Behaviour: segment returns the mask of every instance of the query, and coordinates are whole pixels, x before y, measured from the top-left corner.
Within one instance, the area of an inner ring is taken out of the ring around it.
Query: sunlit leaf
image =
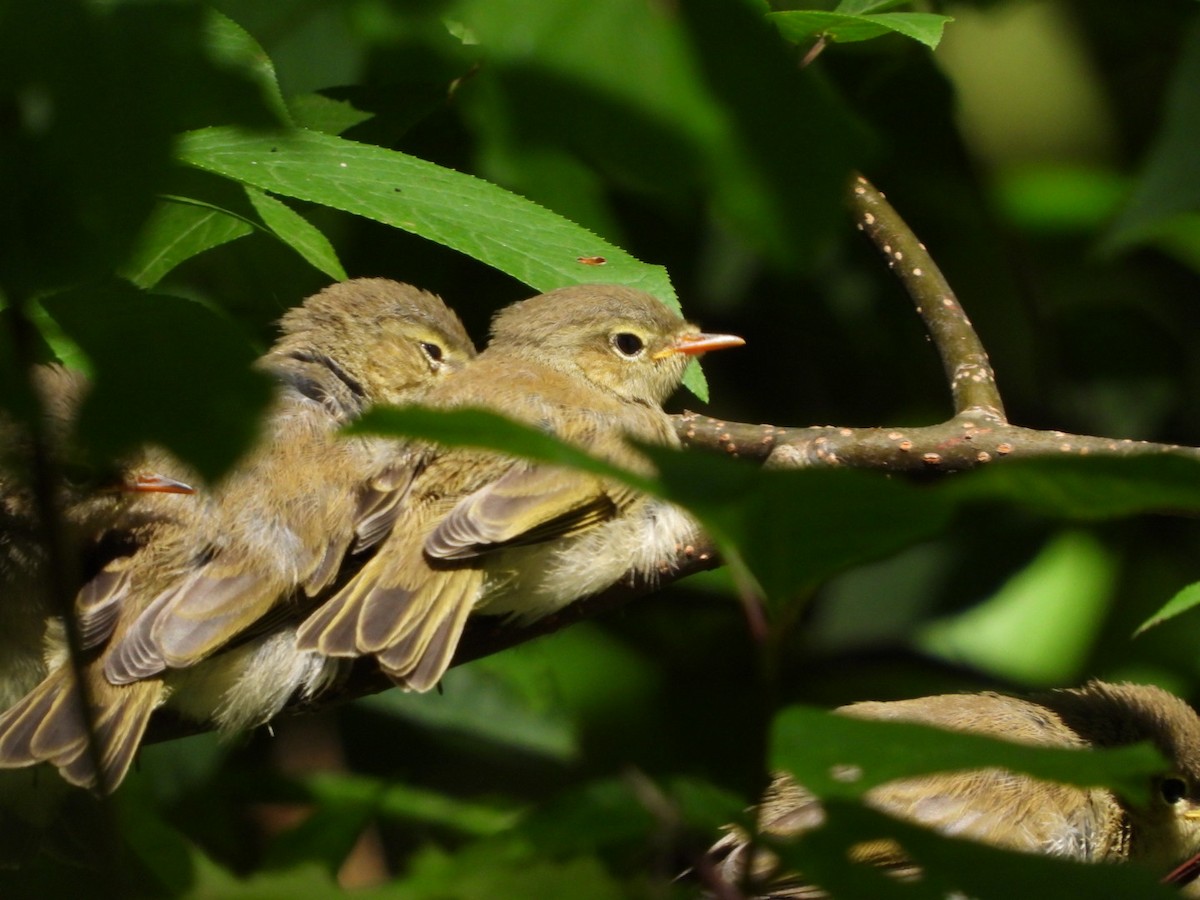
[[[348,276],[337,257],[336,252],[324,234],[296,212],[279,200],[261,191],[248,187],[246,191],[251,203],[271,232],[316,268],[337,281],[346,280]]]
[[[1200,583],[1192,583],[1178,592],[1153,615],[1140,625],[1134,633],[1136,636],[1161,623],[1185,613],[1200,604]]]
[[[849,15],[839,12],[807,11],[787,11],[768,14],[768,18],[776,24],[784,37],[791,41],[802,42],[821,35],[838,42],[851,42],[868,40],[890,33],[902,34],[935,50],[940,40],[946,23],[952,21],[951,17],[927,13],[883,13],[868,15]]]

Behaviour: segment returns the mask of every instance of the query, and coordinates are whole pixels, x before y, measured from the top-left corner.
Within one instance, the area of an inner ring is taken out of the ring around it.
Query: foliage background
[[[709,329],[743,333],[749,346],[707,365],[714,416],[779,424],[922,425],[949,416],[945,380],[907,299],[839,201],[848,171],[858,166],[886,192],[941,264],[989,349],[1011,420],[1032,427],[1200,445],[1199,166],[1200,27],[1195,3],[965,2],[928,5],[955,18],[937,52],[898,35],[828,47],[808,70],[753,3],[531,0],[225,0],[212,4],[255,38],[267,55],[248,68],[235,34],[215,48],[206,11],[190,3],[0,2],[1,297],[9,308],[2,386],[10,409],[23,406],[15,362],[29,347],[21,320],[59,353],[92,366],[102,392],[88,422],[99,448],[166,434],[211,473],[226,465],[251,434],[262,387],[242,374],[280,314],[340,271],[408,280],[444,295],[482,343],[491,311],[532,291],[517,278],[421,237],[317,202],[287,201],[329,239],[327,248],[271,201],[189,162],[175,135],[204,126],[278,127],[287,119],[483,177],[577,222],[641,260],[665,266],[687,313]],[[1064,522],[994,503],[961,511],[943,533],[788,599],[764,645],[754,643],[725,576],[695,578],[614,614],[453,671],[439,695],[386,694],[225,745],[206,735],[152,747],[114,804],[98,805],[27,777],[12,789],[11,891],[104,889],[123,895],[318,897],[364,881],[378,897],[683,896],[695,890],[670,880],[764,784],[769,726],[778,708],[991,687],[1022,689],[1100,678],[1155,681],[1196,699],[1200,618],[1185,615],[1132,640],[1133,629],[1197,576],[1198,527],[1190,518],[1141,516],[1096,523]],[[179,209],[162,197],[188,197],[308,240],[307,259],[267,230],[213,217],[212,249],[160,274],[152,265]],[[166,302],[109,279],[116,274],[191,303]],[[505,230],[464,207],[461,232]],[[19,823],[62,812],[46,834]]]

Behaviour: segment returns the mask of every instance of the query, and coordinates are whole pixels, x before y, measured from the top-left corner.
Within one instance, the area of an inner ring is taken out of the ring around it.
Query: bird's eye
[[[1182,778],[1174,777],[1163,778],[1159,786],[1160,793],[1165,802],[1172,805],[1180,801],[1187,795],[1188,789],[1187,783]]]
[[[428,342],[421,342],[420,347],[432,362],[441,362],[443,358],[444,354],[443,348],[436,343]]]
[[[627,332],[623,332],[613,335],[611,341],[612,345],[618,352],[627,357],[636,357],[643,350],[645,345],[643,339],[639,336],[635,334]]]

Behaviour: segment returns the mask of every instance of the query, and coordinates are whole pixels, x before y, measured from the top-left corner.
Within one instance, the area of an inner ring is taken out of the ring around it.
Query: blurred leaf
[[[310,864],[283,871],[258,871],[243,880],[207,860],[199,869],[199,875],[195,889],[179,895],[184,900],[279,900],[332,900],[345,897],[346,893],[320,865]]]
[[[784,37],[799,44],[819,35],[838,42],[851,42],[868,40],[890,33],[897,33],[916,40],[932,49],[936,49],[946,23],[952,21],[953,17],[924,13],[884,13],[868,15],[849,15],[842,12],[799,11],[769,13],[768,18],[775,23]]]
[[[121,835],[140,865],[156,880],[161,889],[165,887],[172,896],[191,886],[194,876],[194,862],[198,852],[178,831],[164,820],[152,802],[149,792],[131,784],[114,797]],[[153,895],[159,891],[144,890],[146,894]],[[141,876],[142,888],[148,887]]]
[[[323,233],[316,228],[299,214],[277,199],[252,187],[246,187],[246,193],[251,203],[270,231],[282,241],[291,247],[313,266],[336,281],[345,281],[348,277],[337,256],[336,252]]]
[[[790,771],[799,782],[820,798],[857,798],[873,787],[897,779],[934,773],[1000,767],[1046,780],[1086,787],[1108,787],[1137,805],[1147,802],[1152,775],[1166,771],[1167,762],[1148,742],[1123,747],[1087,750],[1036,747],[906,722],[865,720],[795,705],[778,714],[773,725],[770,748],[770,767]]]
[[[945,482],[941,490],[957,501],[985,500],[1009,502],[1044,514],[1082,520],[1099,520],[1150,512],[1181,514],[1200,512],[1200,460],[1184,455],[1148,454],[1122,457],[1081,456],[1028,458],[991,465]],[[1123,442],[1113,441],[1113,450],[1120,450]]]
[[[50,315],[90,358],[96,384],[86,399],[79,421],[90,452],[102,459],[118,456],[142,443],[159,444],[194,465],[207,480],[218,477],[247,449],[257,432],[257,421],[271,394],[267,379],[249,368],[254,358],[245,338],[216,312],[193,301],[167,295],[149,294],[116,283],[89,289],[81,288],[46,298],[43,304]]]
[[[1163,622],[1185,613],[1200,604],[1200,583],[1192,583],[1178,592],[1152,616],[1138,626],[1134,633],[1135,637],[1149,629]]]
[[[339,773],[325,773],[308,777],[304,784],[321,807],[346,807],[353,811],[368,811],[381,817],[444,826],[469,836],[486,836],[502,832],[511,827],[520,814],[515,810],[487,804],[464,801],[447,795],[394,782]]]
[[[1121,249],[1155,236],[1176,217],[1182,214],[1200,212],[1200,181],[1195,164],[1195,149],[1200,143],[1200,94],[1194,88],[1200,81],[1200,22],[1195,22],[1186,35],[1166,105],[1163,127],[1156,136],[1144,168],[1138,179],[1127,206],[1112,226],[1105,240],[1105,247],[1110,250]]]
[[[788,871],[801,871],[838,896],[944,900],[949,897],[971,897],[980,900],[1008,900],[1014,896],[1029,900],[1059,900],[1063,897],[1141,897],[1166,899],[1179,896],[1176,890],[1156,883],[1155,875],[1137,866],[1096,863],[1078,863],[1050,856],[1007,851],[969,840],[955,840],[838,798],[826,802],[826,824],[798,840],[786,843],[771,841],[771,850],[779,855]],[[902,882],[868,866],[845,863],[851,847],[866,840],[891,839],[903,846],[906,855],[921,865],[923,873],[919,880]]]
[[[628,893],[595,859],[586,856],[560,861],[538,858],[512,858],[509,853],[484,846],[470,848],[453,856],[429,847],[416,855],[405,877],[393,885],[359,894],[369,900],[521,900],[528,898],[572,897],[581,900],[626,900]]]
[[[835,228],[844,222],[843,199],[853,168],[865,166],[873,137],[817,74],[797,67],[791,51],[781,44],[769,23],[763,22],[761,5],[751,0],[699,0],[679,5],[695,59],[723,122],[722,142],[707,147],[714,200],[720,213],[756,241],[775,265],[784,271],[806,268],[823,251]]]
[[[203,252],[252,233],[253,229],[249,223],[224,211],[180,198],[165,198],[160,201],[143,225],[129,261],[121,268],[121,274],[143,289],[151,288],[176,266]]]
[[[1006,218],[1019,228],[1035,234],[1095,234],[1108,222],[1119,205],[1128,187],[1127,179],[1113,171],[1090,166],[1061,164],[1016,167],[999,172],[995,189],[997,201]]]
[[[443,410],[414,406],[399,408],[376,407],[344,429],[347,433],[356,434],[366,433],[403,436],[435,441],[445,446],[460,446],[486,448],[556,465],[565,465],[630,484],[643,490],[653,490],[653,484],[643,477],[596,458],[579,449],[535,428],[516,422],[497,413],[481,409],[461,409]]]
[[[440,695],[435,697],[397,691],[388,691],[360,699],[358,705],[442,730],[450,730],[525,752],[530,752],[563,762],[575,759],[579,752],[578,737],[572,723],[549,697],[510,672],[521,664],[521,654],[505,653],[450,670],[442,679]]]
[[[745,564],[769,599],[778,606],[787,603],[831,575],[857,563],[886,556],[944,529],[954,508],[943,493],[870,473],[839,469],[767,471],[757,466],[700,452],[675,452],[662,448],[643,448],[657,465],[664,495],[695,512],[726,554],[732,553]]]
[[[0,290],[22,299],[34,292],[110,274],[126,257],[169,174],[173,136],[185,128],[232,122],[264,127],[277,121],[246,75],[213,45],[212,17],[194,3],[102,4],[62,0],[51,4],[4,3],[0,8],[0,90],[9,127],[0,130],[0,174],[6,194],[0,208]]]
[[[999,591],[982,603],[952,617],[935,621],[921,630],[916,642],[924,651],[956,664],[965,664],[1022,684],[1045,686],[1068,683],[1080,677],[1094,641],[1103,624],[1117,587],[1117,563],[1097,540],[1083,532],[1068,532],[1051,541],[1029,565],[1009,578]]]
[[[338,774],[328,774],[311,780],[310,785],[319,786],[314,792],[320,797],[315,809],[297,825],[277,835],[266,851],[262,865],[264,869],[287,870],[308,862],[318,862],[331,877],[336,874],[353,849],[363,831],[375,816],[379,799],[385,787],[377,781]]]

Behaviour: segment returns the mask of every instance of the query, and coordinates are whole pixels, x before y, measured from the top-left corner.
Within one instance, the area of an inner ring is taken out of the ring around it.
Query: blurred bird
[[[867,792],[863,802],[878,811],[955,836],[1007,849],[1046,854],[1085,862],[1135,861],[1162,876],[1200,852],[1200,718],[1189,704],[1158,687],[1093,681],[1080,688],[1050,691],[1025,699],[992,693],[941,695],[902,701],[857,703],[840,708],[837,713],[857,718],[918,723],[1031,745],[1066,748],[1114,747],[1150,740],[1170,763],[1170,768],[1153,779],[1151,803],[1145,808],[1133,807],[1107,789],[1057,784],[998,769],[927,775],[884,783]],[[783,873],[770,851],[751,847],[746,834],[735,828],[708,852],[723,883],[744,886],[748,897],[815,898],[827,896],[794,873]],[[825,817],[818,800],[787,774],[774,778],[758,810],[758,831],[774,838],[797,838],[820,825]],[[871,841],[856,847],[854,859],[892,869],[901,878],[918,872],[893,842]],[[1200,896],[1199,881],[1184,889],[1184,896]]]
[[[162,495],[194,493],[192,486],[161,473],[183,473],[183,466],[151,447],[119,463],[112,472],[87,471],[77,464],[78,439],[74,432],[80,406],[90,386],[85,375],[55,364],[35,367],[32,382],[40,404],[46,447],[62,479],[53,501],[60,511],[66,547],[79,577],[85,578],[107,554],[131,551],[156,523],[189,515],[196,506],[188,499]],[[43,645],[48,624],[61,613],[50,594],[49,560],[39,503],[30,485],[31,441],[27,427],[6,418],[0,425],[0,442],[6,455],[0,474],[0,710],[12,705],[46,675]]]
[[[266,722],[296,690],[312,694],[335,672],[316,654],[297,652],[285,617],[333,582],[348,551],[366,549],[387,534],[411,474],[406,455],[390,440],[340,437],[338,429],[373,403],[401,403],[414,399],[428,385],[463,366],[475,351],[458,318],[437,297],[410,286],[381,279],[360,279],[331,286],[283,316],[281,336],[258,365],[278,382],[277,396],[256,449],[214,490],[201,496],[201,513],[181,527],[159,526],[137,552],[111,560],[76,596],[76,613],[90,653],[84,679],[105,787],[113,790],[125,775],[153,710],[169,699],[188,715],[215,721],[225,731]],[[72,784],[98,784],[84,728],[80,694],[61,646],[53,670],[42,683],[0,718],[0,768],[50,761]]]
[[[448,666],[471,611],[535,619],[613,584],[630,571],[653,577],[695,529],[683,511],[603,477],[473,449],[430,450],[425,454],[392,535],[348,585],[311,615],[299,629],[299,646],[331,656],[373,655],[388,676],[410,689],[424,691],[436,684]],[[607,461],[645,472],[648,464],[624,437],[671,446],[678,442],[661,404],[679,385],[689,356],[744,343],[740,337],[703,334],[649,294],[622,286],[590,285],[562,288],[509,306],[494,318],[490,345],[463,374],[430,390],[423,402],[436,407],[483,407],[540,428]]]

